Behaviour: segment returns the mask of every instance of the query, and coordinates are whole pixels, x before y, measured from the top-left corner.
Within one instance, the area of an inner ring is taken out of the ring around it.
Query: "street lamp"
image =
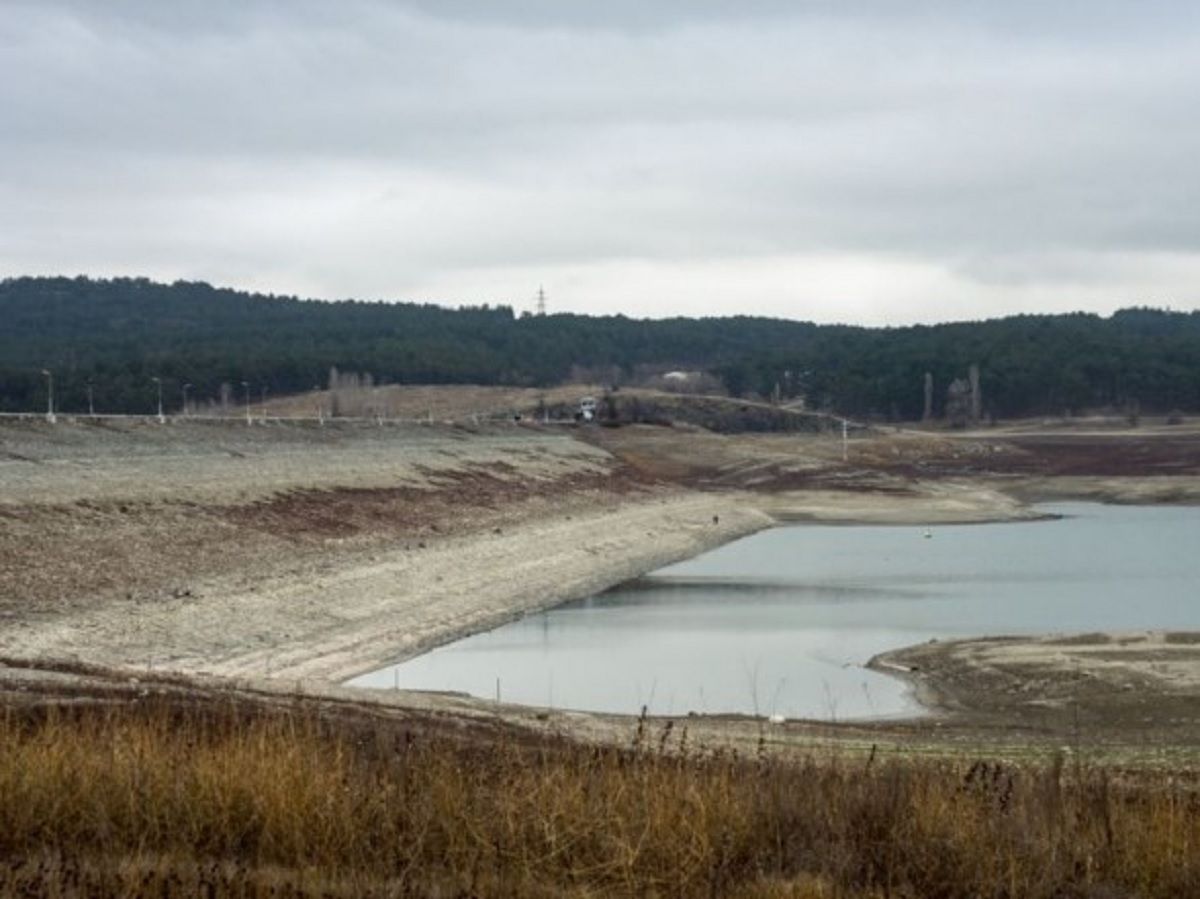
[[[188,383],[183,384],[181,389],[182,393],[182,413],[184,417],[188,417],[188,391],[193,388],[193,384]]]
[[[245,399],[246,422],[249,427],[252,423],[250,408],[250,386],[249,382],[244,380],[241,383],[244,389]]]
[[[157,384],[157,416],[160,423],[165,423],[165,418],[163,409],[162,386],[161,378],[156,376],[150,379]]]
[[[53,376],[51,370],[43,369],[42,373],[47,379],[48,404],[46,417],[48,422],[52,424],[56,422],[56,417],[54,409],[54,399]]]

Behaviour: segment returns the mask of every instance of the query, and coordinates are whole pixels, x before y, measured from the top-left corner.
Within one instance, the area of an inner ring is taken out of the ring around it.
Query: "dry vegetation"
[[[828,755],[793,760],[691,752],[683,729],[649,732],[644,721],[625,748],[584,747],[510,732],[481,734],[381,720],[326,720],[302,705],[280,712],[221,706],[178,707],[151,701],[112,709],[7,710],[0,719],[0,892],[6,895],[544,896],[1051,897],[1185,896],[1200,890],[1200,795],[1195,780],[1166,772],[1121,773],[1062,760],[1042,767]]]
[[[550,896],[1029,897],[1096,899],[1200,895],[1200,778],[1195,768],[1128,771],[1081,763],[1078,752],[1056,762],[1017,764],[851,754],[833,742],[809,756],[697,751],[680,721],[663,731],[643,721],[619,749],[553,740],[443,711],[443,723],[350,716],[304,704],[283,713],[204,700],[155,700],[118,707],[0,708],[0,895]],[[363,594],[363,581],[347,578],[342,595],[326,566],[385,571],[391,591],[407,567],[387,568],[376,556],[388,550],[440,583],[442,554],[467,571],[459,539],[472,538],[480,560],[523,527],[549,556],[543,518],[610,568],[622,556],[592,534],[590,514],[644,496],[651,512],[671,489],[700,488],[704,515],[663,520],[717,539],[710,503],[732,491],[795,491],[835,491],[838,512],[895,496],[907,503],[936,480],[1098,476],[1148,471],[1194,497],[1200,439],[1137,442],[899,434],[856,438],[843,465],[839,440],[830,437],[724,436],[686,428],[589,428],[590,447],[548,430],[281,424],[251,428],[211,422],[174,422],[170,428],[123,422],[56,427],[29,422],[5,426],[5,502],[0,518],[0,610],[10,643],[26,653],[38,626],[59,634],[72,607],[104,606],[109,632],[85,616],[78,631],[91,659],[154,608],[170,606],[187,638],[222,645],[200,625],[230,580],[246,600],[219,633],[245,651],[252,615],[305,608],[258,590],[268,574],[310,583],[323,598]],[[1195,703],[1190,694],[1152,712],[1172,725],[1157,731],[1140,705],[1118,720],[1139,739],[1195,745]],[[1021,709],[979,733],[1030,736],[1040,719]],[[663,542],[651,519],[628,518],[637,540]],[[1115,703],[1097,691],[1098,716],[1084,725],[1113,724]],[[950,745],[952,720],[912,731]],[[492,408],[500,398],[467,395],[462,409]],[[265,629],[286,639],[303,632],[289,620]],[[30,701],[15,680],[6,702]],[[149,631],[158,648],[177,631]],[[532,591],[528,574],[518,574],[523,597]],[[415,396],[414,411],[442,396]]]

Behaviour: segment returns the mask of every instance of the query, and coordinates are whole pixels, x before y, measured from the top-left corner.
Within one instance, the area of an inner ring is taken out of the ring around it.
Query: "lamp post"
[[[53,376],[52,371],[43,368],[42,373],[47,379],[48,404],[46,417],[48,422],[52,424],[56,422],[56,417],[54,409],[54,399]]]
[[[187,418],[189,414],[188,409],[188,391],[194,386],[190,383],[183,384],[181,389],[182,395],[182,415]]]
[[[250,385],[248,381],[243,380],[241,383],[244,389],[245,401],[246,422],[249,427],[252,423],[250,408]]]
[[[157,417],[160,424],[165,422],[165,417],[163,409],[162,384],[160,377],[155,376],[150,379],[157,385]]]

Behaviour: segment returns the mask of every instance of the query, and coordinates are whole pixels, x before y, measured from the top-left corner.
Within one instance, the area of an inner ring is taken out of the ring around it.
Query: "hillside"
[[[854,415],[910,420],[922,417],[924,374],[933,374],[933,413],[945,413],[948,385],[975,363],[980,367],[984,415],[1005,418],[1097,408],[1150,411],[1200,410],[1200,314],[1129,309],[1105,318],[1088,314],[1013,317],[982,322],[876,329],[747,317],[650,320],[572,315],[518,316],[507,306],[453,309],[409,303],[312,301],[219,289],[203,283],[160,284],[144,279],[97,280],[81,278],[17,278],[0,281],[0,411],[33,411],[47,407],[45,369],[54,372],[56,406],[63,411],[88,411],[89,398],[98,412],[151,412],[156,408],[159,377],[168,412],[182,406],[185,384],[191,402],[241,401],[248,391],[255,402],[327,385],[331,368],[371,375],[374,383],[550,386],[577,379],[630,384],[650,372],[674,368],[705,370],[719,377],[731,395],[803,397],[809,405]]]

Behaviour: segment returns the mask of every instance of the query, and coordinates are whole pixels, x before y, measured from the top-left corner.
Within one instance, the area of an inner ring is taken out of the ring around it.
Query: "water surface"
[[[825,719],[869,718],[911,713],[917,709],[903,682],[862,667],[877,652],[920,642],[961,636],[1163,628],[1200,630],[1200,509],[1189,507],[1124,507],[1074,503],[1043,506],[1063,519],[1030,523],[951,526],[924,527],[796,525],[759,533],[591,598],[540,613],[353,680],[351,685],[461,691],[482,697],[541,706],[632,713],[646,705],[656,714],[739,712]]]

